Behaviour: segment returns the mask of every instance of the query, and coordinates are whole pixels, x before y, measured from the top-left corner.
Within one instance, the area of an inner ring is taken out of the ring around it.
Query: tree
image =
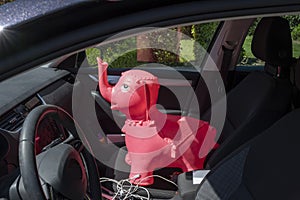
[[[292,31],[296,28],[297,28],[300,22],[300,15],[287,15],[289,16],[284,16],[284,18],[288,20],[290,24],[291,30]]]
[[[6,3],[14,1],[15,0],[0,0],[0,5],[2,5]]]
[[[210,22],[212,23],[207,23],[192,25],[191,30],[191,35],[192,35],[194,40],[200,44],[203,48],[205,50],[207,50],[215,33],[217,28],[219,24],[219,22]],[[197,56],[198,60],[202,60],[205,52],[204,53],[201,49],[194,47],[194,53],[196,58]]]

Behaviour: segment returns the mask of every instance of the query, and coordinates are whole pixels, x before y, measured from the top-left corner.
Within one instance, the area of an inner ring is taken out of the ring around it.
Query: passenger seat
[[[268,17],[261,20],[257,26],[252,41],[252,51],[255,56],[265,62],[265,72],[252,72],[234,88],[227,94],[227,113],[223,130],[220,133],[220,137],[218,141],[220,147],[213,153],[207,162],[207,167],[209,168],[214,166],[223,158],[244,143],[257,135],[269,127],[278,120],[290,110],[291,105],[292,87],[289,79],[290,77],[289,71],[293,61],[292,54],[292,43],[289,22],[283,18],[279,17]]]
[[[249,141],[229,155],[213,168],[199,187],[195,200],[218,200],[222,199],[247,200],[261,200],[270,199],[274,200],[291,199],[300,199],[300,175],[299,171],[300,167],[300,161],[298,157],[300,150],[300,136],[299,132],[300,128],[300,108],[288,114],[264,132],[252,140]]]

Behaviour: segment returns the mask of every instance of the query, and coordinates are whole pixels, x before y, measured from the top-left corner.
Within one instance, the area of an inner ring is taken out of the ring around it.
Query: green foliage
[[[97,65],[97,61],[96,59],[99,55],[100,57],[100,50],[96,48],[88,48],[84,51],[86,51],[86,57],[89,64],[89,65],[93,66]]]
[[[248,32],[248,36],[253,36],[257,25],[258,23],[261,19],[262,18],[258,18],[256,19],[255,19],[253,23],[250,27]]]
[[[170,66],[178,64],[179,58],[178,59],[179,50],[177,44],[178,41],[174,41],[174,38],[178,37],[177,36],[177,28],[173,28],[172,31],[166,31],[168,32],[162,31],[155,32],[157,31],[155,31],[147,34],[151,46],[156,48],[152,48],[153,52],[154,60],[158,63],[165,64]],[[169,51],[164,48],[167,47],[170,49],[174,50],[174,52]]]
[[[293,57],[298,58],[300,58],[300,42],[298,41],[293,41]]]
[[[244,50],[245,50],[244,55],[249,58],[255,58],[255,57],[252,53],[251,49],[251,45],[253,37],[254,36],[248,35],[245,39],[243,46]]]
[[[109,67],[114,68],[134,67],[138,65],[137,60],[136,39],[133,37],[122,40],[102,45],[96,48],[90,48],[86,49],[87,60],[90,66],[95,66],[97,65],[96,57],[100,57],[105,61],[109,63]]]
[[[182,33],[191,38],[193,37],[192,32],[192,26],[185,26],[180,28],[181,33]]]
[[[299,40],[300,38],[300,24],[299,24],[293,28],[291,33],[292,35],[292,39],[295,40]]]
[[[180,62],[184,63],[188,61],[193,61],[195,60],[194,49],[189,47],[193,47],[195,41],[191,39],[185,39],[180,41],[181,44],[179,45],[181,46],[180,51]]]
[[[155,55],[155,60],[159,63],[167,64],[169,66],[178,66],[189,65],[191,61],[196,59],[201,60],[206,52],[202,50],[207,50],[211,42],[217,28],[219,22],[214,22],[210,23],[206,23],[189,26],[174,28],[172,33],[167,34],[176,34],[180,37],[178,31],[185,35],[184,39],[179,38],[174,35],[171,37],[163,37],[159,34],[155,33],[156,32],[151,33],[149,37],[151,42],[156,42],[155,46],[167,46],[171,49],[174,49],[174,52],[167,51],[162,48],[158,49],[153,49],[154,57]],[[192,40],[186,39],[186,36],[190,37],[200,44],[204,49],[199,49],[196,43]],[[178,41],[174,41],[174,38],[178,38]]]
[[[293,56],[297,58],[300,56],[300,23],[300,15],[288,15],[283,17],[289,21],[289,22],[291,29],[291,33],[293,41]]]
[[[13,2],[15,0],[0,0],[0,5],[2,5],[9,2]]]
[[[128,52],[136,49],[136,39],[135,37],[131,37],[119,41],[113,42],[106,44],[100,46],[100,56],[109,63],[111,63],[118,58],[123,56],[128,53]],[[125,67],[127,66],[122,66]]]
[[[219,25],[219,22],[210,22],[212,23],[208,23],[192,25],[191,32],[192,35],[195,41],[199,43],[203,48],[204,49],[200,49],[196,47],[198,46],[194,46],[194,53],[196,58],[200,60],[202,60],[203,57],[205,53],[203,50],[207,50],[214,35],[218,25]]]
[[[178,64],[177,58],[178,56],[172,52],[166,50],[158,49],[153,49],[153,53],[156,61],[158,63],[165,64],[170,66]]]
[[[292,32],[295,28],[297,28],[300,22],[300,15],[285,15],[287,16],[283,16],[283,18],[287,19],[289,22],[291,29]],[[248,35],[251,36],[253,36],[255,29],[258,23],[261,19],[262,18],[257,18],[253,23],[249,29]]]
[[[89,48],[87,49],[86,50],[87,60],[90,66],[97,66],[97,62],[96,58],[99,56],[104,60],[109,63],[109,67],[112,68],[116,68],[133,67],[137,66],[139,64],[136,60],[137,56],[137,51],[135,50],[127,52],[120,56],[119,57],[113,56],[116,59],[112,60],[110,56],[103,54],[101,54],[99,49],[97,48]],[[108,50],[109,54],[113,54],[110,50],[109,52]]]
[[[300,15],[287,15],[282,17],[284,17],[284,18],[288,20],[292,31],[297,27],[298,27],[298,26],[300,22]]]
[[[214,35],[216,30],[219,23],[220,22],[210,22],[212,23],[208,23],[192,25],[191,32],[192,35],[195,40],[195,41],[199,42],[201,46],[205,49],[208,49],[208,47]]]
[[[127,52],[116,59],[110,64],[110,67],[115,68],[133,67],[135,67],[139,65],[136,58],[137,58],[137,52],[138,51],[135,50]]]
[[[254,21],[252,26],[249,29],[248,35],[245,40],[241,53],[239,63],[243,65],[261,65],[263,62],[258,59],[252,54],[251,49],[251,45],[252,37],[254,33],[256,27],[261,18],[259,18]],[[282,17],[288,20],[291,28],[291,33],[293,41],[293,56],[295,57],[299,57],[300,55],[300,41],[297,40],[300,40],[300,15],[287,15]]]
[[[209,23],[182,27],[172,29],[173,31],[162,32],[156,31],[145,34],[144,40],[147,40],[153,48],[152,53],[155,62],[165,64],[169,66],[188,66],[195,58],[202,59],[205,52],[194,46],[195,42],[186,38],[182,39],[180,35],[180,32],[186,36],[187,35],[195,40],[206,50],[207,50],[219,23],[218,22]],[[115,68],[134,67],[140,64],[137,60],[137,41],[136,37],[132,37],[120,41],[108,43],[95,48],[90,48],[86,50],[87,59],[89,64],[92,66],[96,66],[96,57],[99,56],[104,60],[109,63],[109,66]],[[172,52],[165,49],[165,46],[172,50]],[[174,37],[179,40],[174,41]]]
[[[263,62],[259,59],[256,58],[252,53],[251,48],[251,44],[253,37],[253,36],[248,35],[245,39],[240,55],[238,63],[241,65],[247,65],[245,66],[254,65],[263,65]]]
[[[246,57],[246,51],[244,47],[242,47],[240,53],[238,61],[238,63],[244,63],[245,61],[244,60]]]

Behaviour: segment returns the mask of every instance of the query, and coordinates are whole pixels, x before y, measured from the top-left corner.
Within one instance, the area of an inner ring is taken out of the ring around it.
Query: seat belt
[[[235,49],[237,45],[237,42],[235,41],[226,41],[225,44],[222,45],[223,55],[223,57],[220,72],[225,86],[227,89],[227,76],[229,67],[231,63],[233,52]]]

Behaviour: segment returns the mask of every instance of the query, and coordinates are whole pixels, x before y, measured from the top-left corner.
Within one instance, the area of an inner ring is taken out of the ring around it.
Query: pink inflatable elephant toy
[[[114,87],[109,84],[107,80],[107,70],[108,64],[97,57],[98,64],[99,82],[100,93],[107,101],[111,102],[111,109],[120,111],[125,114],[127,119],[122,129],[125,134],[125,140],[128,151],[125,160],[131,167],[130,177],[133,183],[141,185],[148,185],[152,184],[154,180],[151,176],[155,169],[166,167],[176,167],[180,168],[185,172],[200,169],[202,169],[206,157],[210,150],[217,147],[215,140],[216,134],[216,130],[206,122],[194,118],[175,115],[170,115],[160,112],[156,107],[156,103],[160,86],[158,82],[158,78],[148,72],[141,70],[131,70],[123,73],[118,82]]]

